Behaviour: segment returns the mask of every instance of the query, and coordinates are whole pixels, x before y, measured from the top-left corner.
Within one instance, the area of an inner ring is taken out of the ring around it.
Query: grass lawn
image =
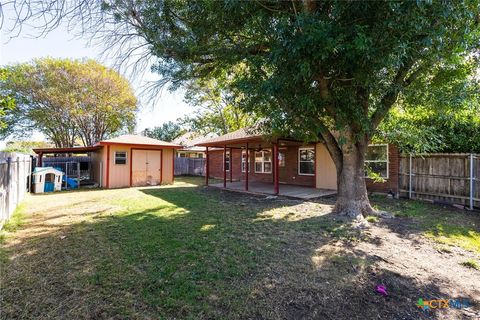
[[[371,201],[379,208],[397,214],[395,219],[369,219],[371,226],[366,230],[353,229],[348,222],[332,213],[333,198],[307,202],[281,198],[274,199],[225,191],[201,186],[202,180],[195,178],[181,178],[172,186],[107,190],[81,191],[29,196],[2,231],[0,318],[50,319],[54,318],[77,319],[135,318],[140,319],[410,319],[427,318],[444,319],[480,316],[478,308],[480,273],[476,268],[480,262],[480,215],[414,201],[394,200],[376,197]],[[426,300],[436,298],[444,299],[467,297],[473,306],[461,310],[451,309],[422,311],[414,305],[420,297]],[[386,298],[373,291],[376,284],[384,284],[389,294]]]

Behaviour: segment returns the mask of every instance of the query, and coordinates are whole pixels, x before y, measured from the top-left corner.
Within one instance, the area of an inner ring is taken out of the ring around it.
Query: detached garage
[[[182,146],[142,136],[132,135],[124,135],[119,137],[99,142],[94,146],[101,146],[101,149],[92,154],[92,166],[101,173],[101,181],[98,183],[105,188],[118,188],[123,187],[156,185],[173,183],[174,177],[173,173],[174,169],[174,162],[175,150]]]
[[[37,167],[41,167],[46,164],[57,168],[66,174],[66,178],[80,182],[80,187],[90,185],[108,188],[116,188],[136,186],[151,186],[174,183],[174,167],[175,149],[182,149],[180,145],[136,135],[123,135],[112,139],[101,141],[92,146],[84,147],[50,148],[42,148],[34,149],[38,156]],[[82,163],[74,159],[82,159],[87,165],[83,170]],[[74,154],[82,157],[73,157]]]

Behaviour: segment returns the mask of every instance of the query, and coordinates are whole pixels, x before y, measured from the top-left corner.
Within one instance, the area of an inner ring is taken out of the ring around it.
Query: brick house
[[[249,133],[247,129],[241,129],[234,132],[201,142],[200,146],[206,147],[206,175],[210,178],[224,179],[224,187],[229,182],[242,182],[244,190],[249,190],[249,186],[253,183],[261,183],[271,185],[274,194],[278,194],[283,185],[309,187],[320,189],[337,190],[337,181],[335,165],[327,150],[325,145],[321,142],[306,144],[300,141],[285,138],[269,139],[253,133]],[[385,182],[375,182],[367,177],[367,187],[370,192],[386,193],[391,192],[398,194],[399,165],[399,150],[395,145],[387,144],[369,145],[366,158],[366,163],[372,172],[379,174]]]

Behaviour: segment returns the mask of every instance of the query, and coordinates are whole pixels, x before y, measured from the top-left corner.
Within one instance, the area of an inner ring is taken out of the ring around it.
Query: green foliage
[[[7,115],[7,121],[8,127],[3,136],[25,134],[34,130],[41,131],[57,146],[74,146],[78,137],[84,145],[91,145],[107,137],[123,131],[131,130],[135,122],[135,114],[137,102],[129,83],[116,72],[101,65],[93,60],[77,60],[44,58],[25,63],[4,67],[3,72],[7,75],[0,83],[0,91],[15,98],[17,105],[15,109]]]
[[[242,107],[267,118],[274,128],[310,137],[326,130],[346,132],[346,143],[359,138],[365,133],[371,135],[400,93],[422,75],[429,76],[431,72],[453,64],[469,54],[478,43],[477,1],[437,2],[362,2],[352,1],[295,3],[291,2],[262,3],[250,1],[201,1],[192,5],[187,2],[153,2],[145,1],[130,9],[135,18],[136,31],[150,43],[153,55],[160,58],[154,70],[174,82],[174,88],[195,79],[215,79],[228,74],[231,88],[243,94]],[[124,10],[120,3],[105,8],[121,18]]]
[[[29,154],[33,154],[33,153],[32,149],[37,148],[44,148],[51,147],[51,145],[46,142],[42,141],[32,141],[18,140],[16,141],[15,140],[7,142],[6,147],[1,151],[8,152],[15,152]]]
[[[169,122],[164,123],[160,126],[155,127],[150,129],[151,128],[147,128],[143,131],[145,136],[164,141],[170,142],[186,132],[186,130],[180,123],[176,122],[169,121]]]
[[[6,120],[7,114],[11,112],[15,109],[15,101],[11,96],[4,94],[1,90],[0,92],[0,134],[1,136],[8,126]],[[6,78],[6,73],[4,70],[0,69],[0,81],[4,81]]]
[[[198,108],[199,112],[192,116],[186,116],[182,121],[185,126],[189,127],[191,131],[198,132],[205,135],[212,133],[220,135],[253,125],[258,118],[252,113],[246,113],[240,107],[243,95],[230,87],[231,81],[225,77],[220,77],[213,80],[196,80],[188,84],[185,97],[185,101],[189,104]]]
[[[480,152],[480,101],[480,84],[476,76],[472,76],[478,66],[478,59],[470,58],[465,63],[447,67],[433,72],[433,76],[427,77],[422,77],[414,84],[415,90],[407,89],[398,104],[390,113],[379,129],[377,138],[397,144],[402,151],[410,153],[443,152]],[[418,95],[421,90],[425,94]]]

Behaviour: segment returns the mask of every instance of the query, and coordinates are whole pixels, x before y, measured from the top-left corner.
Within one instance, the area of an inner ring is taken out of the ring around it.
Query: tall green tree
[[[338,188],[336,211],[355,218],[373,212],[368,199],[364,177],[364,162],[366,148],[381,122],[398,99],[421,76],[430,74],[432,70],[454,64],[475,54],[479,44],[479,0],[449,1],[369,1],[213,1],[114,1],[88,2],[78,0],[54,16],[53,21],[72,15],[86,21],[85,17],[99,17],[104,21],[97,30],[106,31],[110,25],[110,39],[129,39],[132,34],[146,45],[151,55],[158,58],[158,62],[153,69],[177,87],[197,79],[215,79],[226,73],[232,78],[231,87],[243,94],[242,107],[270,120],[270,129],[277,134],[291,133],[306,140],[320,138],[324,140],[327,148],[336,165]],[[46,13],[44,9],[34,13],[33,17]],[[34,0],[23,0],[28,4]]]
[[[404,92],[402,96],[380,126],[377,133],[377,138],[396,144],[403,152],[412,153],[441,152],[453,152],[480,153],[480,79],[478,75],[480,71],[478,57],[473,56],[462,63],[457,63],[433,69],[427,74],[420,76],[416,82]],[[423,92],[420,96],[417,92]]]
[[[227,79],[218,77],[218,79],[200,80],[191,81],[186,87],[185,103],[195,107],[199,110],[193,115],[186,116],[183,120],[184,125],[190,128],[191,131],[198,132],[205,135],[212,133],[220,135],[240,129],[254,124],[258,119],[253,112],[245,112],[240,106],[243,95],[239,92],[230,91],[231,89]]]
[[[151,128],[146,128],[143,133],[145,136],[164,141],[170,142],[176,138],[183,134],[187,131],[182,124],[178,122],[169,121],[164,123],[160,126],[158,126]]]
[[[58,147],[66,147],[73,146],[78,138],[85,145],[91,145],[110,136],[123,131],[130,131],[135,123],[135,113],[137,109],[137,101],[128,82],[116,72],[92,60],[81,61],[77,60],[44,58],[35,60],[29,63],[24,63],[5,67],[3,71],[7,75],[0,83],[0,90],[15,98],[17,102],[15,109],[7,114],[9,127],[4,136],[26,133],[36,130],[42,132]]]
[[[0,136],[4,134],[9,126],[8,124],[7,115],[12,112],[15,108],[15,100],[10,96],[5,93],[0,92]],[[6,73],[5,71],[0,69],[0,81],[4,81],[6,78]]]

